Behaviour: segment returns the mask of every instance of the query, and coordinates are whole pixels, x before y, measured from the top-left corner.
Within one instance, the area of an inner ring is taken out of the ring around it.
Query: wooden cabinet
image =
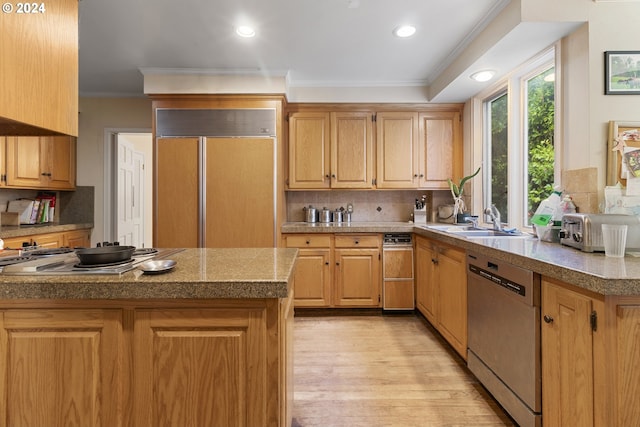
[[[70,231],[62,233],[62,247],[79,248],[86,248],[91,247],[91,229],[83,229],[79,230]]]
[[[381,277],[380,260],[381,256],[380,243],[380,237],[371,235],[335,235],[335,277],[334,281],[335,287],[334,304],[338,306],[357,307],[378,307],[381,303]]]
[[[467,284],[465,251],[448,245],[418,236],[416,240],[416,303],[418,309],[462,357],[466,360],[467,346]]]
[[[594,308],[593,299],[567,289],[558,284],[542,279],[542,314],[543,318],[541,338],[542,358],[543,409],[545,426],[559,426],[578,425],[587,427],[594,425],[594,410],[593,331],[589,321]]]
[[[400,189],[417,188],[419,184],[418,170],[419,166],[418,151],[418,112],[379,112],[376,116],[377,169],[376,184],[377,188],[395,188]]]
[[[330,176],[330,112],[305,112],[290,114],[289,121],[289,188],[296,189],[322,189],[329,188],[331,183]]]
[[[308,235],[289,235],[285,237],[287,247],[299,248],[298,256],[294,278],[294,295],[296,307],[327,307],[331,305],[332,273],[332,236],[324,234],[312,234]]]
[[[30,235],[28,236],[3,238],[5,248],[16,249],[23,247],[23,245],[30,246],[38,246],[44,248],[48,248],[69,247],[73,248],[78,247],[91,247],[91,229],[80,229],[56,233],[46,233]]]
[[[0,375],[4,380],[0,389],[0,411],[3,415],[3,425],[14,426],[76,425],[81,426],[121,426],[122,392],[119,379],[123,376],[122,367],[124,360],[122,349],[123,343],[122,319],[121,310],[103,309],[62,310],[39,309],[35,310],[0,310]]]
[[[412,247],[400,247],[385,247],[383,250],[383,306],[385,310],[411,310],[415,309],[414,284],[413,251]]]
[[[291,114],[289,118],[289,188],[294,189],[362,188],[372,188],[372,117],[370,113],[354,112],[300,112]]]
[[[22,14],[14,12],[3,15],[0,36],[0,52],[2,52],[2,75],[0,85],[0,135],[34,135],[63,134],[77,136],[78,132],[78,0],[57,0],[53,2],[39,3],[18,3],[33,8],[41,7],[37,13]]]
[[[226,426],[262,426],[268,424],[264,407],[257,402],[267,402],[267,365],[263,360],[267,352],[267,342],[264,338],[266,319],[264,310],[239,309],[220,311],[203,309],[151,309],[135,310],[134,341],[137,345],[133,362],[133,379],[135,392],[133,425],[153,427],[163,425]]]
[[[285,235],[285,246],[299,248],[299,253],[294,280],[295,298],[295,307],[381,307],[381,239],[379,235],[347,234],[343,235],[323,234],[293,234]]]
[[[601,296],[554,279],[542,277],[541,338],[542,368],[542,396],[545,427],[578,425],[624,427],[640,425],[640,341],[637,336],[640,329],[640,296]]]
[[[372,176],[372,154],[373,150],[372,139],[372,115],[367,112],[331,112],[331,162],[330,166],[331,174],[331,188],[369,189],[373,187]]]
[[[50,136],[42,137],[6,137],[6,178],[5,185],[9,187],[60,190],[74,190],[76,183],[76,141],[74,137],[59,136],[55,137]]]
[[[9,426],[52,426],[57,425],[92,426],[254,426],[285,427],[291,424],[292,398],[293,310],[291,293],[288,298],[276,299],[191,300],[175,301],[20,301],[20,309],[11,309],[12,302],[6,300],[0,304],[0,377],[0,411],[3,415],[1,424]]]
[[[375,104],[337,104],[323,107],[305,105],[291,106],[293,111],[289,116],[289,176],[288,183],[290,189],[370,188],[389,189],[448,189],[447,179],[461,179],[463,172],[463,152],[461,106],[452,104],[429,107]]]
[[[418,187],[428,189],[449,189],[447,179],[459,180],[463,173],[462,161],[463,147],[460,112],[456,111],[450,112],[423,112],[419,114],[419,154]]]

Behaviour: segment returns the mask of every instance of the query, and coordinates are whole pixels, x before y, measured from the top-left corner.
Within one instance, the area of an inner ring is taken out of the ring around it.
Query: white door
[[[143,206],[144,186],[144,154],[135,150],[134,145],[122,138],[118,138],[117,151],[117,231],[117,241],[122,245],[128,245],[138,247],[144,246]]]

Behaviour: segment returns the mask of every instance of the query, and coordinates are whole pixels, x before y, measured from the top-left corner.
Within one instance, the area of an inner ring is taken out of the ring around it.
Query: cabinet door
[[[79,230],[71,231],[63,233],[62,238],[63,238],[62,245],[63,247],[78,248],[86,248],[91,246],[91,242],[90,238],[91,234],[90,228],[85,230]]]
[[[543,279],[542,284],[542,307],[541,312],[543,317],[541,337],[542,367],[542,408],[545,426],[567,426],[571,425],[588,427],[593,425],[594,410],[593,403],[594,392],[593,385],[593,338],[590,326],[590,315],[592,311],[592,301],[588,297],[569,290]]]
[[[442,112],[440,113],[420,113],[419,118],[419,147],[419,187],[434,189],[449,189],[447,179],[459,180],[462,175],[462,146],[460,112]]]
[[[52,2],[23,3],[32,5],[33,10],[40,5],[47,8],[40,13],[3,15],[0,37],[0,52],[2,52],[2,76],[0,83],[0,116],[18,122],[38,128],[37,131],[50,130],[61,134],[78,135],[78,0],[57,0]],[[11,123],[12,127],[20,129],[20,123]]]
[[[367,189],[372,188],[372,117],[370,112],[333,112],[331,116],[331,188],[356,188]]]
[[[322,112],[305,112],[303,113],[293,113],[289,118],[289,188],[296,189],[321,189],[330,187],[330,114]]]
[[[294,278],[294,295],[296,307],[329,307],[331,303],[331,250],[327,248],[325,249],[300,249],[298,256]]]
[[[618,387],[617,400],[617,406],[613,412],[617,415],[617,426],[624,426],[637,425],[640,419],[640,343],[638,336],[640,329],[640,305],[626,305],[618,305],[616,309],[617,333],[617,349],[618,353],[616,374]]]
[[[198,138],[158,138],[156,145],[156,190],[154,236],[154,245],[158,247],[178,247],[191,248],[199,246],[200,217],[199,204],[199,143]]]
[[[381,272],[380,267],[380,249],[370,249],[336,249],[334,253],[335,257],[335,276],[334,280],[335,286],[334,305],[339,306],[364,307],[380,307]]]
[[[436,270],[437,254],[431,241],[421,237],[417,237],[415,249],[416,269],[416,305],[418,309],[427,319],[432,325],[437,326],[438,306],[438,289],[436,285]]]
[[[32,243],[37,246],[41,248],[60,248],[63,244],[63,237],[62,233],[48,233],[44,234],[31,236]]]
[[[466,264],[466,256],[464,251],[446,247],[439,247],[438,252],[437,265],[438,299],[439,297],[438,330],[443,336],[466,361],[467,350],[467,287]]]
[[[258,308],[200,309],[136,309],[133,335],[136,346],[133,363],[134,405],[134,417],[131,424],[139,427],[172,426],[221,426],[236,427],[269,425],[275,423],[266,419],[268,398],[278,400],[278,395],[267,396],[269,376],[267,358],[268,351],[266,309]],[[276,365],[273,375],[278,376]]]
[[[380,112],[376,116],[377,169],[376,182],[377,188],[416,188],[418,184],[418,129],[418,114],[410,112]]]
[[[96,426],[118,426],[122,424],[122,397],[121,382],[123,358],[122,345],[121,310],[55,310],[31,309],[27,310],[8,310],[0,313],[0,377],[4,379],[0,386],[0,412],[3,416],[2,425],[19,426],[51,426],[55,425]]]
[[[64,189],[71,190],[75,188],[76,176],[76,138],[65,136],[54,136],[52,137],[42,137],[43,142],[46,146],[47,160],[47,181],[45,187],[53,189]]]
[[[386,309],[399,309],[404,310],[408,309],[412,310],[415,306],[413,272],[413,251],[411,247],[406,248],[385,248],[383,252],[383,307]]]
[[[47,182],[46,175],[48,167],[46,159],[46,144],[43,144],[40,137],[7,137],[7,185],[14,187],[41,188],[45,187]]]

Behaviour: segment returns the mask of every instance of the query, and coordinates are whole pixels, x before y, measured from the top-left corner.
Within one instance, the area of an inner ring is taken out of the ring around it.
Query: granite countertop
[[[5,299],[189,299],[234,298],[250,299],[259,298],[286,298],[289,292],[298,249],[276,248],[236,248],[234,249],[186,249],[169,257],[178,263],[171,271],[163,274],[144,274],[138,269],[118,275],[40,275],[26,276],[0,275],[0,298]]]
[[[606,257],[603,253],[586,253],[574,248],[561,245],[557,243],[543,242],[532,236],[528,238],[476,238],[470,239],[434,229],[426,225],[399,222],[383,223],[356,223],[337,225],[297,223],[285,223],[281,229],[283,233],[306,233],[323,232],[327,233],[356,232],[412,232],[418,235],[431,238],[471,251],[479,251],[488,256],[515,264],[550,278],[554,278],[604,296],[613,295],[640,296],[640,253],[629,253],[623,258]]]

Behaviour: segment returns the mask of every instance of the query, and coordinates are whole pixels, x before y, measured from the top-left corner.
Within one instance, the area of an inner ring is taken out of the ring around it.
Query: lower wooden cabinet
[[[461,249],[419,236],[415,240],[416,274],[416,307],[465,360],[467,356],[467,288],[466,265],[466,252]]]
[[[257,426],[282,427],[290,425],[292,411],[293,293],[282,299],[123,302],[119,301],[55,301],[48,304],[66,308],[46,308],[47,302],[31,303],[22,301],[18,309],[10,308],[11,301],[0,302],[0,401],[1,425],[14,426],[169,426],[234,427]]]
[[[16,249],[23,247],[23,243],[29,246],[36,245],[43,248],[48,248],[69,247],[73,248],[80,247],[91,247],[91,229],[80,229],[56,233],[50,233],[36,234],[22,237],[4,238],[5,248]]]
[[[294,281],[296,307],[381,307],[381,236],[376,234],[349,234],[290,234],[284,236],[286,246],[299,248],[299,252]]]
[[[4,379],[0,386],[0,411],[3,426],[48,426],[61,425],[92,426],[122,426],[121,418],[122,396],[120,379],[123,375],[122,364],[123,359],[122,348],[123,343],[122,314],[120,310],[102,309],[61,310],[42,309],[38,310],[12,310],[0,311],[0,377]]]
[[[545,427],[564,426],[608,426],[617,427],[640,426],[640,296],[606,296],[598,295],[554,279],[543,277],[542,282],[541,334],[543,419]]]

